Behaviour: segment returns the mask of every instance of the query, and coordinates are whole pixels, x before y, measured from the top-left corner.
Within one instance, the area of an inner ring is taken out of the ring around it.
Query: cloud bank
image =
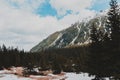
[[[50,3],[52,6],[53,7],[56,9],[59,15],[63,15],[67,13],[67,11],[72,11],[72,13],[78,13],[82,11],[80,10],[84,10],[91,7],[93,0],[69,0],[71,1],[66,0],[60,1],[62,0],[50,0]]]

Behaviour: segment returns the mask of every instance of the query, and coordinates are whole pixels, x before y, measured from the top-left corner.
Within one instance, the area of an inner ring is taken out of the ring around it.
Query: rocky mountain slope
[[[73,45],[77,45],[86,44],[90,42],[90,36],[89,38],[90,30],[90,29],[93,25],[97,27],[95,28],[100,28],[104,30],[106,19],[106,14],[102,13],[101,13],[99,14],[98,14],[92,18],[84,19],[83,21],[77,22],[74,24],[73,24],[68,28],[61,31],[56,32],[52,34],[42,41],[37,45],[30,50],[32,52],[40,52],[41,50],[48,49],[58,48],[62,48]]]

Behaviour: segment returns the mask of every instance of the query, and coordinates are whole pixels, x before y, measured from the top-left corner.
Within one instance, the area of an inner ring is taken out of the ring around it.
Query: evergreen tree
[[[90,35],[92,42],[89,47],[89,51],[87,60],[86,61],[86,66],[89,73],[93,75],[96,75],[97,79],[100,80],[97,78],[101,78],[99,77],[103,76],[104,71],[100,69],[104,69],[104,63],[103,65],[104,61],[102,58],[103,58],[102,43],[102,39],[101,35],[103,34],[98,28],[98,31],[94,22],[91,29],[91,31]]]
[[[61,72],[61,68],[59,63],[55,60],[54,60],[53,64],[53,68],[52,71],[53,69],[53,74],[60,74]]]
[[[106,50],[106,54],[108,54],[105,56],[108,56],[108,60],[107,58],[108,64],[108,68],[107,68],[109,73],[110,73],[111,76],[116,76],[114,75],[120,74],[120,62],[119,64],[120,58],[120,12],[119,7],[117,1],[118,0],[111,0],[110,5],[110,9],[108,13],[107,22],[106,28],[107,27],[108,27],[111,33],[110,36],[111,39],[105,38],[105,42],[104,46]]]
[[[111,32],[111,34],[112,46],[118,48],[120,46],[119,42],[120,44],[120,34],[119,36],[120,32],[120,11],[118,5],[117,0],[111,0],[110,5],[111,8],[110,9],[108,13],[107,27],[110,28]]]
[[[3,52],[7,52],[7,49],[5,45],[3,44],[2,48]]]

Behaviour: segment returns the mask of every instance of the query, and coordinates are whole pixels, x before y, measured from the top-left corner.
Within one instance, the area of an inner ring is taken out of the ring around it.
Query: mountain
[[[99,28],[104,31],[106,19],[106,14],[102,12],[103,13],[98,14],[92,18],[87,18],[79,22],[77,22],[74,24],[73,24],[68,28],[61,31],[56,32],[52,34],[42,41],[37,45],[30,50],[32,52],[40,52],[42,50],[49,49],[60,48],[64,48],[69,46],[78,45],[86,44],[90,42],[90,38],[89,33],[90,35],[90,29],[93,25],[93,24],[97,27],[95,28]]]

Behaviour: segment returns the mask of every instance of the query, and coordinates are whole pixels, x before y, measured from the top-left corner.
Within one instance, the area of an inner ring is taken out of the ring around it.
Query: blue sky
[[[49,2],[49,0],[45,0],[47,1],[41,5],[43,6],[39,6],[41,7],[37,9],[36,12],[37,14],[43,16],[43,17],[46,16],[50,15],[51,16],[57,16],[58,18],[58,15],[56,9],[53,8]],[[95,0],[95,2],[94,0],[91,6],[92,7],[87,8],[90,10],[94,10],[98,12],[102,11],[100,10],[105,10],[109,8],[109,4],[110,0],[106,0],[102,1],[104,0],[97,1],[99,0]],[[67,11],[66,15],[71,13],[69,12],[72,10],[68,10],[68,13]],[[117,1],[120,2],[120,0]],[[64,17],[64,16],[63,15],[63,17]]]
[[[96,13],[101,12],[99,11],[109,9],[109,1],[111,0],[0,0],[0,41],[0,45],[4,44],[8,46],[13,46],[17,47],[18,46],[21,50],[22,48],[25,49],[27,51],[44,39],[51,34],[57,31],[59,31],[68,27],[72,24],[83,19],[92,16],[90,17],[94,17]],[[117,1],[120,3],[120,0]]]
[[[36,14],[37,14],[44,17],[47,16],[55,16],[59,18],[60,17],[57,13],[56,9],[52,7],[49,1],[50,0],[46,0],[46,2],[41,5],[43,6],[41,6],[37,9],[36,10]],[[98,12],[102,10],[105,10],[109,8],[109,1],[111,0],[99,1],[98,0],[94,1],[94,2],[90,8],[87,9],[98,11],[96,12]],[[68,10],[64,16],[60,16],[63,17],[68,14],[71,14],[71,10]]]
[[[51,6],[50,1],[51,0],[46,0],[46,2],[41,5],[40,6],[37,10],[36,8],[36,14],[37,14],[43,17],[48,16],[55,16],[59,19],[63,18],[65,15],[71,14],[72,10],[66,10],[66,14],[62,15],[58,15],[57,12],[57,10],[53,7]],[[90,7],[88,7],[88,10],[93,10],[97,12],[100,12],[102,9],[103,11],[109,8],[109,4],[110,0],[106,0],[102,1],[104,0],[101,0],[97,1],[99,0],[94,0]],[[120,0],[117,1],[120,2]]]
[[[57,15],[57,11],[50,5],[49,1],[47,1],[41,5],[40,6],[37,10],[36,8],[36,12],[39,16],[39,14],[44,17],[47,16],[56,16]]]

